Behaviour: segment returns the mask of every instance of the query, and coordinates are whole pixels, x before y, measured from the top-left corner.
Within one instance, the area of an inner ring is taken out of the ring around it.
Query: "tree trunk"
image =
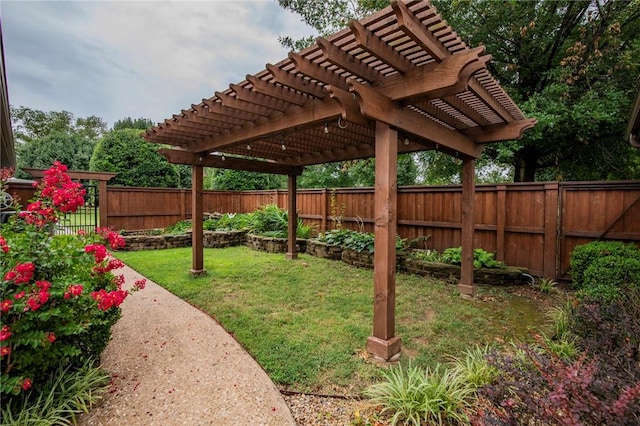
[[[527,149],[525,148],[516,154],[514,168],[514,182],[531,182],[535,181],[535,176],[538,166],[538,156],[536,150]]]

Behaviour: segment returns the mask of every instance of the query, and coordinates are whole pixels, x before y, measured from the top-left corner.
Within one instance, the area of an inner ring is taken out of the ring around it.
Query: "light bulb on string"
[[[329,132],[328,122],[325,122],[324,129],[324,133],[326,134],[330,133]]]
[[[251,145],[248,143],[246,146],[247,150],[251,150]]]

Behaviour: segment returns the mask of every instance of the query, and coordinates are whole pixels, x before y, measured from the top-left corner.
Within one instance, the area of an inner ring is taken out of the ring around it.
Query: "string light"
[[[280,142],[282,143],[281,147],[284,152],[286,149],[285,141],[283,140]]]
[[[404,145],[407,146],[409,145],[409,140],[406,136],[404,139]]]
[[[225,157],[224,154],[222,154],[221,159],[223,161],[225,161]]]
[[[246,146],[247,150],[251,150],[251,146],[249,142]]]
[[[324,133],[327,134],[329,133],[328,122],[325,122],[324,129]]]

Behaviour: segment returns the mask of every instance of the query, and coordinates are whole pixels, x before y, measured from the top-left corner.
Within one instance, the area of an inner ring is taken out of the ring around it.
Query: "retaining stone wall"
[[[253,234],[246,234],[246,245],[250,248],[255,250],[268,252],[271,253],[286,253],[288,249],[288,240],[285,238],[281,238],[265,237]],[[297,239],[296,242],[297,252],[302,253],[306,252],[307,240],[303,239]]]
[[[127,235],[123,236],[126,246],[121,250],[128,251],[151,250],[185,247],[191,247],[192,234],[190,230],[185,233],[176,235]],[[203,231],[203,245],[207,248],[220,248],[245,244],[246,238],[246,231]]]
[[[306,247],[306,253],[312,256],[334,260],[341,260],[343,251],[342,247],[315,240],[308,240]]]

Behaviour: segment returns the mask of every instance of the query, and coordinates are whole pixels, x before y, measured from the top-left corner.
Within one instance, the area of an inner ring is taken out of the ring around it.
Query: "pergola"
[[[473,266],[475,163],[486,143],[517,139],[537,122],[533,119],[527,119],[486,69],[490,55],[484,55],[484,47],[470,49],[427,1],[392,1],[390,6],[372,16],[350,23],[348,27],[326,38],[318,38],[314,45],[274,65],[268,63],[264,70],[191,106],[147,131],[144,136],[150,142],[172,145],[176,149],[162,149],[163,154],[173,163],[192,165],[193,239],[193,274],[203,273],[202,213],[203,166],[288,175],[289,240],[287,258],[296,259],[296,178],[307,165],[375,157],[375,200],[374,315],[373,333],[367,342],[368,352],[387,361],[400,353],[400,338],[395,335],[395,280],[396,266],[395,243],[397,213],[396,200],[397,153],[439,150],[461,159],[463,176],[461,241],[463,258],[459,291],[465,297],[473,294]]]

